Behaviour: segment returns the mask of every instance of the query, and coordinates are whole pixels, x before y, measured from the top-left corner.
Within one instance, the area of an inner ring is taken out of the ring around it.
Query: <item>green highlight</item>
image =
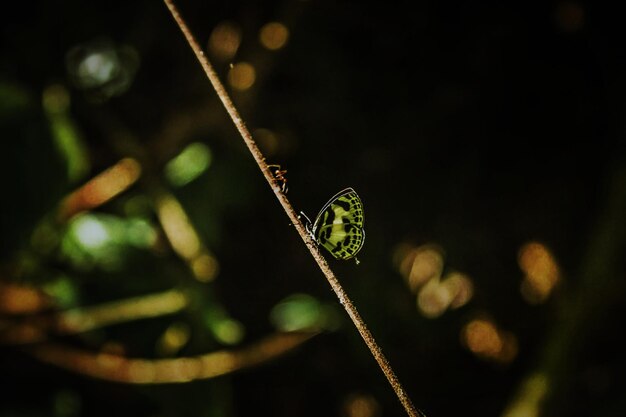
[[[66,162],[68,179],[74,182],[84,177],[88,172],[90,168],[90,164],[88,154],[77,126],[69,114],[70,100],[69,94],[63,85],[52,85],[44,90],[42,101],[44,110],[48,118],[50,130],[57,149]]]
[[[79,299],[78,291],[72,279],[65,275],[60,275],[55,279],[43,285],[43,289],[46,294],[53,298],[56,304],[61,307],[66,308],[75,307],[78,303],[78,297]]]
[[[303,294],[295,294],[288,297],[275,306],[270,313],[270,320],[275,327],[282,331],[296,331],[323,327],[323,319],[322,308],[318,300],[309,295]]]
[[[196,142],[189,145],[183,149],[181,153],[168,162],[165,167],[165,175],[168,181],[174,186],[180,187],[185,185],[194,180],[209,168],[212,158],[211,150],[203,143]]]
[[[157,232],[149,222],[141,218],[123,218],[102,214],[88,213],[76,217],[70,223],[61,243],[61,252],[79,269],[90,269],[94,267],[100,267],[107,270],[117,270],[123,263],[124,259],[128,254],[128,249],[133,248],[143,249],[151,247],[157,241]]]
[[[212,333],[216,340],[227,345],[233,345],[241,342],[245,334],[245,328],[240,322],[228,316],[228,314],[223,310],[216,307],[208,308],[204,315],[204,322],[206,326]]]

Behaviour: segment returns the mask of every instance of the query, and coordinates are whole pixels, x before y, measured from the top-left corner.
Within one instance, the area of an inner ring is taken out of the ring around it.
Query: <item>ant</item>
[[[281,191],[285,194],[288,192],[287,179],[285,175],[287,172],[287,170],[282,170],[280,165],[272,164],[273,165],[268,165],[268,167],[272,173],[276,181],[280,184],[281,188]]]

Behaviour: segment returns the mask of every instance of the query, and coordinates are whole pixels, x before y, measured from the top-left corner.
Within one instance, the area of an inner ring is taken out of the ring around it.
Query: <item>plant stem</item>
[[[323,256],[285,195],[281,190],[281,185],[277,183],[264,158],[215,71],[205,54],[178,11],[172,0],[164,0],[172,15],[206,74],[221,101],[262,172],[277,198],[328,281],[331,287],[339,299],[340,304],[344,307],[398,397],[408,415],[412,417],[419,417],[425,415],[415,408],[376,341]]]

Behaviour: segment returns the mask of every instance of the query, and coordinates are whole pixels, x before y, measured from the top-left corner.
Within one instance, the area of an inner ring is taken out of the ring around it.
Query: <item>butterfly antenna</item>
[[[302,210],[298,216],[299,219],[304,218],[305,220],[304,224],[307,231],[310,232],[311,232],[312,223],[308,217]]]

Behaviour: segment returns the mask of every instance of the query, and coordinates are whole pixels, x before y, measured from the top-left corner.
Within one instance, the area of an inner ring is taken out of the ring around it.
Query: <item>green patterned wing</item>
[[[317,243],[327,249],[335,258],[346,260],[355,257],[363,245],[365,236],[364,231],[364,210],[361,200],[355,191],[351,188],[346,188],[330,199],[322,209],[315,220],[312,230],[312,234]]]

